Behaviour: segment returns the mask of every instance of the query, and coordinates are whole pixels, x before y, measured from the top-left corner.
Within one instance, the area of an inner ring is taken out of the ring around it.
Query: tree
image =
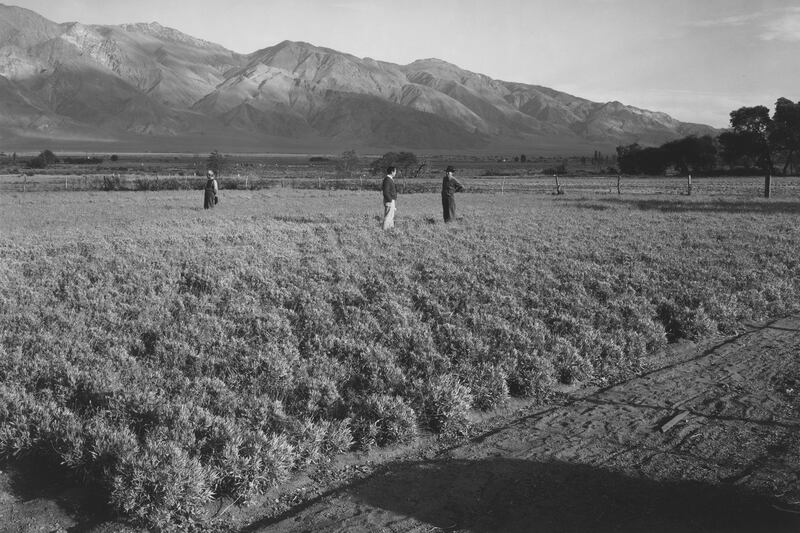
[[[57,158],[53,152],[48,149],[46,149],[39,154],[28,162],[28,168],[42,169],[48,166],[57,162]]]
[[[336,166],[341,173],[347,177],[349,177],[353,171],[357,168],[360,162],[355,150],[350,150],[342,153],[341,157],[338,160]]]
[[[784,159],[784,164],[782,172],[785,175],[790,164],[793,164],[793,158],[794,154],[800,151],[800,102],[795,103],[785,98],[779,98],[776,103],[772,121],[772,125],[769,135],[769,142],[777,153],[781,154]]]
[[[661,148],[666,151],[666,155],[671,165],[684,174],[693,173],[699,171],[710,171],[715,167],[717,150],[712,137],[708,135],[702,137],[692,136],[694,135],[664,144]]]
[[[660,147],[649,147],[643,149],[639,154],[639,161],[638,163],[642,173],[650,175],[663,175],[668,167],[670,166],[671,162],[668,152],[664,149]]]
[[[670,165],[670,159],[668,151],[662,147],[651,147],[643,148],[637,143],[629,145],[617,147],[619,169],[622,174],[641,174],[656,175],[663,174]]]
[[[50,165],[56,163],[58,159],[54,153],[51,150],[47,149],[43,151],[38,155],[45,161],[46,165]]]
[[[753,107],[743,107],[730,113],[730,121],[733,131],[724,136],[720,135],[720,141],[726,151],[734,145],[742,150],[742,154],[753,159],[757,167],[763,171],[765,176],[764,195],[768,199],[771,194],[771,176],[774,171],[773,166],[771,135],[775,128],[774,122],[769,115],[769,110],[764,106],[757,106]]]
[[[28,168],[37,169],[41,169],[46,168],[47,165],[44,159],[39,155],[38,155],[33,158],[27,163]]]
[[[225,166],[225,156],[221,154],[215,149],[207,158],[207,169],[213,171],[218,177]]]
[[[752,157],[754,142],[750,135],[745,135],[730,131],[725,131],[718,136],[717,140],[720,147],[720,156],[723,163],[729,167],[741,167],[752,168],[756,166],[755,158]]]
[[[395,166],[399,171],[402,176],[412,178],[417,178],[426,165],[419,162],[415,154],[408,152],[388,152],[370,164],[370,171],[372,175],[383,173],[388,166]]]
[[[642,147],[637,143],[625,146],[617,146],[616,151],[617,151],[619,171],[623,174],[634,174],[638,172],[637,153],[641,151]]]
[[[772,159],[769,135],[772,128],[772,120],[769,115],[769,110],[764,106],[756,106],[754,107],[743,107],[730,113],[730,123],[733,131],[725,132],[719,136],[723,159],[730,164],[744,163],[750,166],[754,166],[768,173],[772,173]]]
[[[734,131],[739,132],[749,132],[765,136],[769,130],[771,125],[771,121],[768,108],[764,106],[756,106],[754,107],[742,107],[730,113],[730,124]]]

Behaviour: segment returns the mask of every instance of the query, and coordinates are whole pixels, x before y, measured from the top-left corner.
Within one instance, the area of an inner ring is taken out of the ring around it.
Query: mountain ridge
[[[0,123],[0,144],[11,147],[39,143],[51,132],[55,142],[78,142],[92,132],[104,140],[103,146],[157,146],[161,149],[196,144],[198,150],[267,151],[289,147],[302,150],[374,150],[403,149],[443,151],[512,151],[573,153],[598,149],[611,150],[620,143],[658,144],[690,134],[715,134],[710,126],[681,122],[662,112],[640,109],[617,102],[595,102],[542,86],[493,79],[436,58],[420,59],[406,65],[365,58],[300,41],[285,41],[243,55],[155,22],[112,25],[85,25],[79,22],[55,23],[27,9],[0,4],[0,100],[4,110]]]

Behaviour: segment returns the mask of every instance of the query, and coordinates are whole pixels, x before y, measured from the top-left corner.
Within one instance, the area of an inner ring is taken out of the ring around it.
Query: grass
[[[61,467],[63,471],[106,491],[113,509],[149,527],[185,527],[203,522],[203,505],[223,495],[245,503],[299,470],[349,449],[411,442],[423,431],[447,434],[464,431],[469,409],[493,409],[513,396],[546,399],[558,382],[607,383],[642,371],[646,356],[672,340],[735,332],[742,321],[779,315],[798,309],[800,302],[797,217],[800,202],[726,196],[566,195],[562,196],[463,194],[458,197],[459,223],[442,225],[437,194],[400,195],[395,232],[379,231],[380,197],[376,192],[224,190],[217,210],[203,211],[199,191],[40,193],[0,196],[0,455],[10,461],[29,456]]]

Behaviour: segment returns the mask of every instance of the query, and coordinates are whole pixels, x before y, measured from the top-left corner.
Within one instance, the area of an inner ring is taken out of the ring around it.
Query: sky
[[[79,22],[87,24],[117,24],[131,22],[157,22],[240,53],[250,53],[286,40],[301,41],[355,55],[400,64],[433,57],[496,79],[546,86],[597,102],[618,101],[628,105],[667,113],[680,120],[727,127],[730,112],[743,106],[765,105],[772,109],[779,96],[800,101],[800,0],[189,0],[0,0],[7,4],[28,8],[55,22]]]

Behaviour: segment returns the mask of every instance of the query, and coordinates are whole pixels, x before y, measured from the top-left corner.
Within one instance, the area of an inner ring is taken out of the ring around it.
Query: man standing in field
[[[382,187],[384,210],[383,228],[385,231],[394,227],[394,217],[396,209],[396,197],[397,195],[394,181],[394,177],[396,174],[396,169],[393,165],[386,168],[386,175],[383,180]]]
[[[204,209],[209,209],[214,208],[217,202],[218,186],[215,176],[214,170],[209,169],[207,172],[207,179],[204,191]]]
[[[455,171],[454,167],[448,166],[445,170],[445,175],[443,179],[441,191],[444,223],[447,223],[455,220],[456,215],[455,192],[461,192],[464,188],[462,185],[453,175]]]

